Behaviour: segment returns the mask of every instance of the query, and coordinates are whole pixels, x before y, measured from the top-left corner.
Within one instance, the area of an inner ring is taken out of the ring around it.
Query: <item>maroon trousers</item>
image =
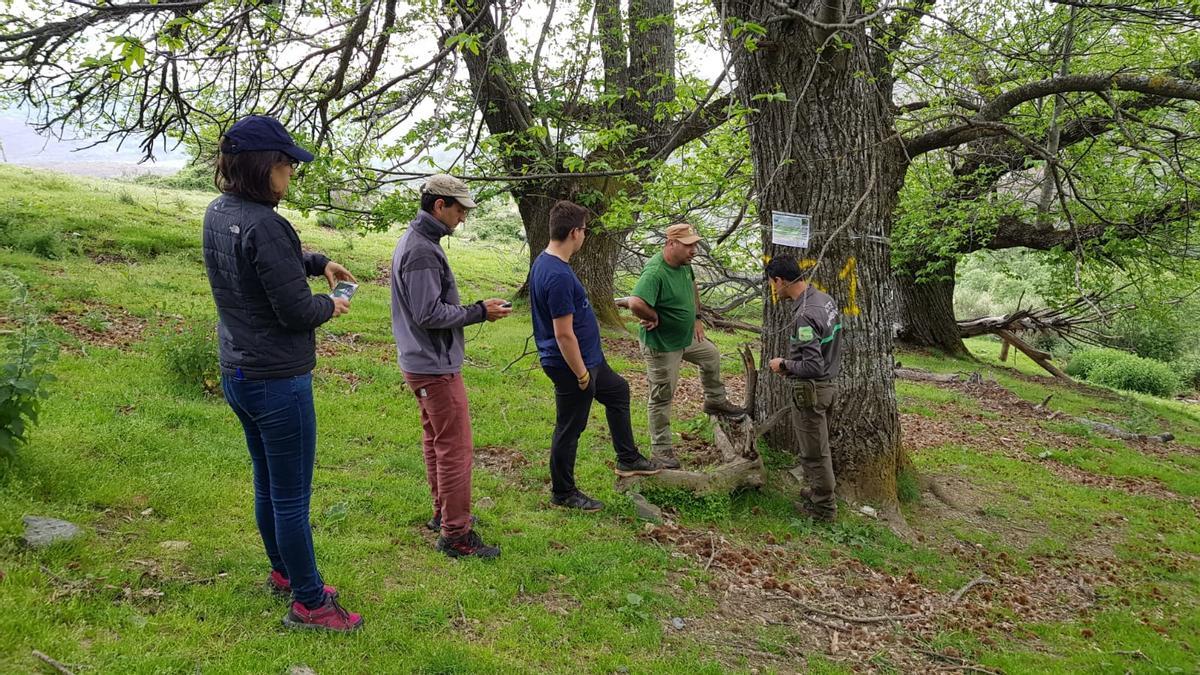
[[[405,380],[417,397],[423,430],[423,449],[427,478],[432,492],[434,515],[441,515],[441,534],[448,538],[458,538],[470,532],[471,490],[471,475],[473,460],[473,444],[466,391],[461,374],[425,375],[404,372]]]

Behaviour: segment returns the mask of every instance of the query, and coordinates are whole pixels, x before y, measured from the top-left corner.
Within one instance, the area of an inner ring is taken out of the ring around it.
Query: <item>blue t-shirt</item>
[[[569,368],[558,346],[554,332],[553,319],[573,314],[573,328],[586,367],[590,369],[599,365],[603,360],[598,323],[583,286],[569,265],[558,257],[543,251],[535,260],[530,271],[530,294],[534,335],[542,365],[548,367]]]

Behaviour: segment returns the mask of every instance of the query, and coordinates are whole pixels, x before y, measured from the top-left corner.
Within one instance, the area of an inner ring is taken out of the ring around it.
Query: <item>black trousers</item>
[[[543,367],[544,371],[554,384],[556,404],[556,424],[551,444],[550,467],[553,494],[564,496],[576,489],[574,474],[579,436],[586,428],[593,398],[605,407],[607,421],[617,459],[622,462],[634,462],[641,456],[635,444],[630,418],[630,390],[627,381],[612,370],[605,360],[591,371],[591,381],[587,389],[580,390],[576,375],[568,368]]]

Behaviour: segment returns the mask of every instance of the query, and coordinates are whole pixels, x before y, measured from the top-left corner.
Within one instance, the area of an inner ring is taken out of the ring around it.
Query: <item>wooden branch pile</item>
[[[1104,297],[1084,296],[1059,308],[1019,309],[1004,316],[983,317],[958,322],[960,337],[965,338],[991,333],[1000,336],[1004,342],[999,359],[1006,361],[1010,345],[1017,348],[1045,370],[1056,377],[1070,381],[1070,377],[1052,363],[1050,354],[1035,347],[1015,334],[1019,332],[1031,332],[1054,333],[1072,345],[1079,342],[1095,345],[1102,345],[1111,338],[1097,330],[1096,325],[1105,322],[1105,317],[1097,304]]]
[[[989,333],[1010,332],[1040,332],[1056,334],[1069,342],[1080,342],[1097,345],[1102,345],[1112,338],[1098,331],[1095,326],[1104,322],[1105,318],[1097,304],[1102,298],[1085,296],[1059,308],[1020,309],[1003,316],[982,317],[958,322],[960,337],[967,338]]]
[[[645,484],[689,490],[699,494],[712,494],[726,492],[745,487],[758,488],[765,484],[765,470],[762,459],[756,449],[757,440],[787,416],[789,408],[783,408],[764,423],[758,423],[754,418],[757,371],[750,346],[742,346],[741,354],[746,376],[746,396],[745,407],[748,412],[747,416],[735,419],[712,415],[714,441],[721,454],[721,463],[703,470],[664,470],[657,474],[649,476],[619,477],[616,482],[617,492],[637,492],[638,486]]]

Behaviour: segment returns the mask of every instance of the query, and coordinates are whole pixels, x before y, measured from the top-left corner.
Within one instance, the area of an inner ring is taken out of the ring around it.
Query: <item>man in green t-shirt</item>
[[[706,339],[703,324],[699,317],[699,295],[690,263],[696,254],[700,238],[690,224],[680,223],[667,227],[665,248],[647,262],[631,296],[618,301],[617,305],[629,308],[641,322],[640,339],[646,360],[649,385],[648,407],[653,459],[666,468],[679,468],[679,463],[674,457],[670,427],[670,408],[678,378],[681,361],[686,360],[700,367],[705,399],[704,413],[740,417],[745,411],[729,402],[720,374],[720,355],[715,345]]]

